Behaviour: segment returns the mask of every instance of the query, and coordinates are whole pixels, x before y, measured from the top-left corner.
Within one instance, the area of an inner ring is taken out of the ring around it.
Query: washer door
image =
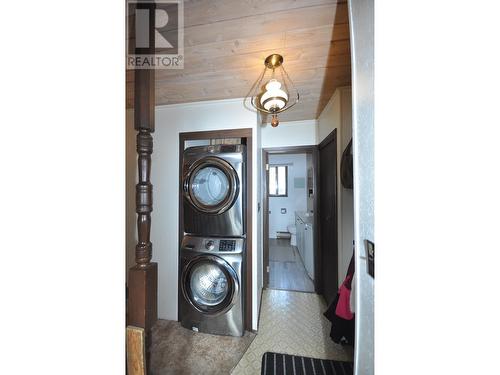
[[[189,301],[192,306],[201,312],[212,315],[217,315],[228,311],[234,304],[238,295],[239,289],[239,281],[236,273],[232,267],[225,261],[217,256],[205,255],[201,255],[191,260],[183,269],[181,286],[184,297]]]
[[[239,180],[235,170],[229,163],[224,160],[214,157],[207,157],[196,162],[192,165],[185,178],[184,183],[184,193],[186,198],[195,209],[204,213],[215,214],[221,214],[230,209],[234,202],[239,190]]]

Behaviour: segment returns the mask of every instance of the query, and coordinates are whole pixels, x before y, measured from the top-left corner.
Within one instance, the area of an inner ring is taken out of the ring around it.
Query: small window
[[[287,166],[270,166],[269,171],[269,196],[274,197],[287,197],[288,187],[288,179]]]

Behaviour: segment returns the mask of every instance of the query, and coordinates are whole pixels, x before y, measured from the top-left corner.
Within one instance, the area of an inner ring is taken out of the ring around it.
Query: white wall
[[[288,197],[269,197],[269,228],[269,238],[276,238],[276,231],[287,231],[287,226],[295,224],[295,211],[307,211],[307,163],[306,154],[297,154],[275,155],[271,154],[269,157],[269,164],[281,164],[288,165]],[[304,178],[304,188],[294,188],[294,178]],[[286,214],[281,213],[282,208],[286,209]]]
[[[335,129],[337,129],[337,165],[338,177],[337,181],[338,191],[338,214],[339,258],[338,273],[339,285],[343,281],[350,260],[352,255],[352,242],[354,238],[353,194],[353,190],[344,188],[341,183],[340,178],[340,162],[342,154],[352,136],[352,110],[351,87],[343,87],[337,89],[332,97],[318,118],[318,125],[319,143]]]
[[[316,145],[318,137],[318,125],[316,120],[305,120],[303,121],[299,121],[281,122],[278,127],[274,128],[269,124],[263,125],[262,128],[262,148],[279,147],[310,145]]]
[[[253,314],[253,329],[257,329],[257,321],[259,302],[259,292],[262,284],[258,285],[258,257],[262,250],[258,248],[257,201],[259,178],[259,168],[257,163],[258,135],[257,116],[243,107],[243,99],[230,99],[232,100],[211,101],[161,106],[156,108],[154,143],[154,151],[152,157],[152,173],[151,178],[154,189],[153,194],[153,205],[151,239],[153,246],[153,261],[158,262],[158,315],[160,319],[178,320],[178,230],[179,204],[178,200],[179,188],[179,133],[186,132],[244,128],[252,128],[254,177],[252,189],[253,197],[253,204],[251,208],[254,212],[252,225],[254,229],[252,239],[253,247],[252,251],[254,255],[252,260],[253,272],[252,278],[253,282],[252,310]],[[127,245],[128,250],[133,247]],[[134,116],[130,116],[131,122]]]
[[[338,182],[339,198],[339,205],[338,209],[339,221],[339,248],[341,249],[339,262],[340,268],[339,279],[344,277],[353,252],[354,228],[354,205],[353,190],[344,188],[341,183],[339,178]],[[340,172],[340,163],[342,154],[352,137],[352,96],[350,87],[342,89],[341,102],[341,130],[338,139],[338,169]]]
[[[318,144],[320,144],[336,127],[338,132],[340,131],[341,116],[340,97],[340,91],[338,88],[334,93],[325,107],[321,113],[318,118]]]

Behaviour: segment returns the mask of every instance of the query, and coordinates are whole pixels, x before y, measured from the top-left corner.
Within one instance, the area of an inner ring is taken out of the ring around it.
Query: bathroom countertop
[[[301,211],[295,211],[295,215],[299,217],[304,223],[313,225],[314,223],[314,214],[309,212]]]

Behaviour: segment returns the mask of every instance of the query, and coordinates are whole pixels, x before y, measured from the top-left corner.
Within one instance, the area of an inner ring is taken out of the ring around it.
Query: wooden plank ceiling
[[[348,11],[346,1],[322,0],[190,0],[184,1],[185,33],[184,70],[156,70],[156,105],[245,97],[262,70],[264,58],[273,52],[284,55],[284,65],[299,91],[301,98],[296,106],[280,114],[281,121],[291,121],[317,118],[337,87],[350,85],[351,80]],[[133,71],[127,71],[127,107],[133,107]]]

